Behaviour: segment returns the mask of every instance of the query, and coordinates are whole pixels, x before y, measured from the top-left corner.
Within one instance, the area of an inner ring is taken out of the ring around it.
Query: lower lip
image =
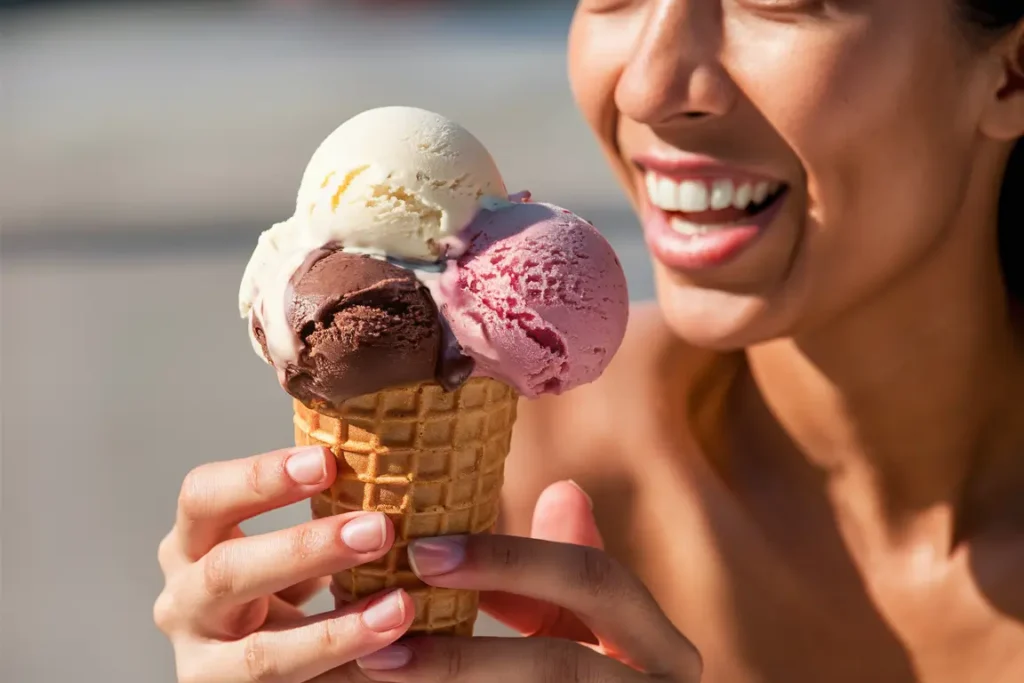
[[[733,260],[760,237],[776,217],[787,197],[787,190],[765,210],[739,223],[725,227],[715,228],[703,234],[684,235],[671,227],[669,214],[647,202],[645,213],[644,230],[647,243],[653,254],[660,262],[672,268],[682,270],[704,270],[724,265]]]

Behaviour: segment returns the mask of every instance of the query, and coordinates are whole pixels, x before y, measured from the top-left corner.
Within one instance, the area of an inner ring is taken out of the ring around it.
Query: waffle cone
[[[503,473],[516,414],[517,394],[504,383],[485,378],[474,378],[452,393],[433,383],[394,388],[348,400],[335,410],[314,410],[297,401],[293,404],[296,445],[325,445],[336,455],[339,473],[332,487],[312,498],[313,518],[364,510],[385,512],[395,525],[396,542],[382,559],[332,576],[332,591],[339,606],[389,588],[402,587],[412,596],[417,611],[410,632],[472,635],[480,597],[473,591],[433,588],[422,583],[409,567],[407,547],[411,539],[444,535],[492,532],[498,515]]]

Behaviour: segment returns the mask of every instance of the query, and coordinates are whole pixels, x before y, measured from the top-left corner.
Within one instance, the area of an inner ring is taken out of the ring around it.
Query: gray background
[[[492,150],[510,185],[569,206],[594,221],[612,241],[627,266],[634,299],[651,295],[647,260],[632,217],[573,106],[564,74],[564,37],[574,2],[394,3],[379,0],[367,3],[256,2],[180,5],[65,3],[27,3],[0,10],[3,121],[0,143],[2,290],[2,439],[0,679],[7,683],[82,681],[169,683],[175,680],[170,646],[151,624],[151,605],[161,586],[154,549],[171,522],[178,487],[187,470],[205,461],[239,457],[290,443],[290,405],[265,367],[252,353],[235,305],[238,280],[259,231],[288,215],[303,165],[318,142],[340,122],[367,107],[409,103],[443,112],[465,124]],[[300,505],[254,520],[249,532],[306,520],[307,507]]]

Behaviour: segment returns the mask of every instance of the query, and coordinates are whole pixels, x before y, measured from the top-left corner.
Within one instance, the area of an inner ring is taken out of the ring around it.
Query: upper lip
[[[780,178],[742,166],[726,163],[709,156],[685,153],[675,153],[671,155],[652,154],[633,155],[632,160],[641,170],[650,172],[675,180],[727,178],[737,182],[767,182],[785,185],[785,181]]]

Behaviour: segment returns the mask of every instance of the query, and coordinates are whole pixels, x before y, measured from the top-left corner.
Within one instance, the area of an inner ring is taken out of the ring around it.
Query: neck
[[[859,521],[883,526],[889,537],[910,535],[923,519],[940,519],[949,543],[954,543],[960,518],[978,480],[1000,480],[1003,467],[1020,467],[1021,458],[1006,455],[1022,444],[1024,363],[995,258],[964,259],[963,245],[950,245],[950,249],[875,300],[810,335],[773,341],[747,350],[755,397],[806,460],[825,475],[831,499]],[[972,272],[963,272],[965,260],[977,264]]]

